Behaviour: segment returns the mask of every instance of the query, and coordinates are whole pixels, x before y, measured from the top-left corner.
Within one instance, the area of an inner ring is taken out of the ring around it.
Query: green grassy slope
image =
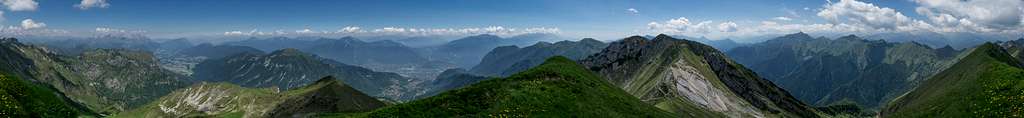
[[[507,78],[488,80],[462,88],[442,93],[436,96],[380,109],[363,115],[367,117],[676,117],[671,114],[644,103],[629,94],[606,82],[598,76],[572,61],[562,56],[557,56],[549,59],[542,65],[511,76]]]
[[[0,73],[0,117],[75,117],[89,114],[75,107],[74,103],[68,102],[51,89],[45,87],[39,86],[16,77],[10,76]]]
[[[987,43],[978,47],[969,55],[953,66],[923,83],[923,84],[911,92],[893,101],[881,115],[887,117],[1007,117],[1012,116],[1019,117],[1024,115],[1024,71],[1021,67],[1021,63],[995,44]]]

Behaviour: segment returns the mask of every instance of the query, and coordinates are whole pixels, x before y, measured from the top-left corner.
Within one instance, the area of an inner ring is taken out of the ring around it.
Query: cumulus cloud
[[[691,21],[685,17],[681,17],[676,19],[671,19],[667,21],[659,23],[660,22],[652,22],[648,23],[648,29],[653,30],[656,32],[669,33],[708,33],[713,30],[711,24],[714,22],[709,20],[707,21],[703,21],[695,23]]]
[[[977,28],[979,27],[991,29],[1013,29],[1020,28],[1024,14],[1024,1],[1018,0],[930,0],[915,0],[913,1],[921,5],[914,10],[918,13],[929,17],[930,20],[937,25],[965,28]]]
[[[360,27],[348,26],[347,26],[343,28],[338,31],[340,33],[353,33],[364,32],[366,31],[362,31]]]
[[[15,11],[33,11],[37,9],[38,8],[38,4],[36,1],[32,0],[4,0],[3,3],[7,8],[8,10]]]
[[[26,19],[22,21],[21,22],[21,27],[24,29],[33,29],[42,28],[46,27],[46,24],[41,22],[35,22],[34,20],[30,19]]]
[[[780,17],[775,17],[771,19],[775,20],[784,21],[789,21],[794,20],[788,17],[782,16],[778,16]]]
[[[105,0],[82,0],[79,4],[75,4],[74,7],[76,7],[80,9],[85,10],[92,8],[106,8],[110,6],[110,4]]]
[[[630,8],[626,9],[626,11],[632,14],[639,14],[639,11],[637,9],[633,8]]]
[[[910,18],[895,10],[890,8],[880,7],[873,4],[852,0],[840,0],[842,1],[832,3],[825,5],[823,9],[817,13],[817,15],[835,24],[840,23],[848,23],[854,25],[866,26],[866,27],[885,30],[890,30],[911,29],[910,27],[917,24],[915,20]]]
[[[738,25],[736,23],[732,22],[725,22],[718,25],[718,28],[720,32],[736,32],[738,29]]]

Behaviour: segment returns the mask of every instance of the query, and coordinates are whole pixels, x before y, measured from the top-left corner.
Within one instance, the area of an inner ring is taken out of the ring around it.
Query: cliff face
[[[785,91],[777,87],[772,83],[761,78],[749,70],[737,64],[717,50],[709,46],[692,41],[676,39],[662,34],[652,40],[637,36],[628,38],[611,44],[600,53],[591,56],[581,62],[591,70],[597,72],[613,83],[624,89],[631,94],[668,111],[679,113],[718,115],[734,117],[766,117],[781,116],[804,117],[817,117],[817,113],[806,105],[796,100]]]

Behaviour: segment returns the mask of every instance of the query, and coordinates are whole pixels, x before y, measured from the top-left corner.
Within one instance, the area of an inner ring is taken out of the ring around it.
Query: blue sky
[[[236,0],[99,0],[109,6],[84,9],[74,6],[83,2],[76,0],[26,0],[38,2],[38,8],[34,10],[5,10],[3,25],[20,26],[25,18],[46,24],[45,28],[84,32],[92,31],[99,27],[130,30],[144,30],[147,34],[169,37],[195,35],[215,35],[230,31],[249,31],[255,29],[268,32],[276,30],[291,31],[306,29],[332,31],[348,26],[356,26],[366,30],[389,27],[420,28],[473,28],[495,26],[510,28],[524,28],[539,27],[556,28],[568,36],[610,38],[639,34],[667,33],[651,27],[650,23],[666,23],[670,20],[684,17],[692,22],[711,21],[711,27],[728,22],[735,23],[739,27],[763,25],[767,21],[782,24],[841,24],[847,21],[832,21],[817,14],[831,2],[823,0],[587,0],[408,0]],[[929,22],[928,16],[919,14],[914,8],[923,7],[924,2],[908,0],[879,0],[849,1],[870,4],[877,7],[893,9],[912,19]],[[695,35],[718,35],[725,38],[738,34],[722,33],[691,33],[681,31],[672,33]],[[785,16],[789,20],[783,21],[772,19]],[[859,18],[855,12],[844,17]],[[970,18],[969,14],[957,18]],[[636,13],[626,10],[632,8]],[[740,33],[746,29],[739,28]],[[748,32],[743,35],[754,35]]]

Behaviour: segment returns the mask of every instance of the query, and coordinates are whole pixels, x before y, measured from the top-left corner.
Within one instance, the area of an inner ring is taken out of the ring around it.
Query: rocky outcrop
[[[599,73],[613,83],[621,87],[632,94],[651,104],[662,106],[661,108],[671,112],[692,114],[696,113],[717,114],[733,117],[818,117],[817,112],[803,103],[796,100],[785,91],[775,86],[770,82],[759,77],[751,71],[737,64],[717,50],[711,47],[697,42],[677,39],[664,35],[660,35],[651,40],[637,36],[627,38],[611,44],[600,53],[591,56],[581,62],[591,70]]]

